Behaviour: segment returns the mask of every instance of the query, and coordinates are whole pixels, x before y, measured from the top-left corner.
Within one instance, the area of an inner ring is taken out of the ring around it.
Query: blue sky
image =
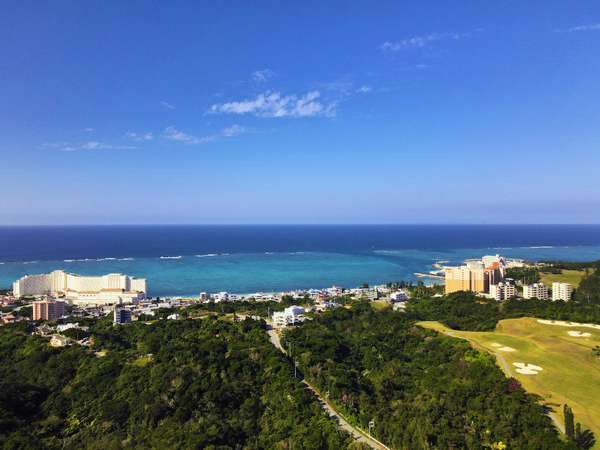
[[[127,223],[600,223],[600,5],[597,1],[395,2],[212,2],[22,1],[3,4],[0,19],[0,180],[0,224]]]

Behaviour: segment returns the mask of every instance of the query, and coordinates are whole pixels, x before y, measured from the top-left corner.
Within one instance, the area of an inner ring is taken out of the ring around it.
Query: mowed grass
[[[420,325],[454,337],[466,339],[475,347],[495,355],[499,365],[506,374],[519,380],[526,391],[540,395],[545,403],[554,410],[553,417],[561,426],[564,422],[561,406],[565,403],[572,407],[576,420],[592,430],[599,441],[600,435],[600,358],[592,354],[592,348],[600,343],[600,330],[586,327],[570,327],[543,324],[532,318],[501,320],[494,332],[469,332],[452,330],[438,322],[419,322]],[[516,372],[515,362],[534,364],[544,369],[536,375],[525,375]],[[571,337],[567,331],[576,331],[591,333],[591,337]],[[498,345],[515,349],[513,352],[500,351]],[[600,448],[600,442],[594,447]]]
[[[551,287],[553,282],[559,282],[568,283],[572,285],[576,288],[580,283],[583,278],[586,274],[586,271],[582,270],[564,270],[559,274],[545,273],[541,272],[540,275],[541,282],[545,284],[546,286]]]

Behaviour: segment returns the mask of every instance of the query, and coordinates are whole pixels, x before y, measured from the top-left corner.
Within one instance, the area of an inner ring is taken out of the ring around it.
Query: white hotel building
[[[536,298],[540,300],[548,300],[549,296],[548,295],[548,288],[542,283],[535,283],[523,286],[523,299],[531,299]]]
[[[572,296],[573,290],[572,285],[568,283],[554,282],[552,284],[552,300],[555,301],[559,300],[566,301],[570,301]]]
[[[89,304],[102,305],[121,303],[131,303],[145,298],[147,290],[146,279],[136,278],[121,274],[109,274],[101,276],[82,276],[65,272],[61,270],[57,270],[48,274],[28,275],[21,278],[13,283],[13,293],[15,297],[47,295],[57,297],[64,297],[69,303],[77,305],[85,305]]]

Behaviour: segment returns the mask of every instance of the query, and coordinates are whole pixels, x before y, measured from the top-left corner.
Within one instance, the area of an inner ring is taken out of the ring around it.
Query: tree
[[[587,429],[583,431],[581,429],[581,424],[577,423],[575,430],[575,436],[574,441],[579,448],[585,450],[591,449],[595,444],[596,441],[593,433],[591,430]]]
[[[564,420],[565,431],[565,435],[571,440],[575,437],[574,420],[574,416],[571,408],[566,404],[565,404],[563,408]]]

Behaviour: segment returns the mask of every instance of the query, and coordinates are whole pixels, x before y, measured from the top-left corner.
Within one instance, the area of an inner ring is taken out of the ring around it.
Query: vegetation
[[[293,354],[307,379],[317,386],[346,416],[366,430],[370,420],[374,421],[373,435],[392,448],[518,448],[575,448],[563,442],[540,405],[515,382],[506,378],[496,366],[492,357],[474,350],[465,342],[440,335],[416,326],[409,316],[388,311],[375,312],[367,303],[357,303],[350,309],[341,308],[324,314],[314,320],[284,334],[284,344],[293,349]]]
[[[592,261],[576,262],[570,261],[550,260],[541,262],[543,269],[550,268],[565,270],[582,270],[591,269],[593,270],[600,269],[600,260]]]
[[[538,269],[534,267],[527,266],[523,267],[515,267],[507,269],[506,274],[506,278],[511,278],[525,285],[534,283],[539,281],[540,277]]]
[[[583,303],[588,304],[600,305],[600,269],[599,269],[587,276],[582,279],[576,292],[575,293],[575,299],[579,302]]]
[[[557,269],[556,271],[550,272],[540,272],[540,281],[551,288],[553,282],[558,282],[567,283],[571,284],[574,288],[577,288],[582,280],[589,273],[585,270]]]
[[[455,330],[486,331],[494,330],[498,321],[508,318],[527,317],[532,316],[545,319],[600,323],[600,304],[587,303],[555,301],[511,299],[505,302],[500,302],[479,297],[474,294],[465,292],[457,292],[442,298],[425,298],[412,300],[408,306],[407,313],[412,319],[424,321],[440,321]]]
[[[293,365],[269,343],[262,318],[295,302],[291,297],[279,302],[208,303],[194,305],[182,310],[164,309],[143,321],[115,328],[109,319],[75,319],[90,330],[67,330],[64,334],[76,340],[88,336],[92,347],[50,348],[47,338],[30,335],[30,324],[22,322],[0,329],[0,358],[4,363],[0,365],[0,448],[108,448],[305,449],[357,447],[323,412],[316,401],[293,377]],[[374,420],[373,434],[392,448],[527,448],[592,448],[595,434],[569,419],[569,439],[562,441],[538,399],[524,390],[552,399],[556,408],[568,402],[570,412],[597,433],[596,410],[582,399],[599,398],[600,390],[588,376],[598,364],[598,345],[583,346],[581,340],[564,334],[564,328],[548,326],[552,332],[535,341],[539,324],[531,319],[505,320],[530,316],[552,319],[600,323],[600,271],[585,275],[572,303],[531,300],[492,301],[465,292],[434,299],[442,287],[405,284],[412,297],[406,313],[394,313],[386,302],[368,302],[343,296],[334,300],[347,306],[321,315],[285,333],[283,343],[290,348],[300,370],[350,421],[364,429]],[[415,324],[422,321],[442,321],[427,326],[468,340],[475,346],[496,355],[491,339],[517,350],[504,356],[511,364],[517,354],[549,370],[529,379],[505,369],[510,378],[504,377],[491,355],[477,351],[464,341],[437,334]],[[509,324],[526,322],[520,335]],[[183,320],[161,320],[176,311]],[[522,280],[541,272],[521,272]],[[550,359],[553,351],[563,355],[562,359]],[[555,266],[552,271],[580,270]]]
[[[69,448],[73,449],[154,448],[253,449],[327,448],[334,449],[346,448],[350,441],[322,411],[316,401],[293,377],[293,368],[267,340],[263,322],[248,320],[236,323],[209,317],[201,320],[159,321],[152,324],[136,323],[115,328],[107,319],[95,321],[90,331],[94,343],[91,349],[75,346],[57,349],[49,347],[47,339],[23,333],[23,325],[0,328],[0,443],[6,449]]]
[[[589,327],[568,327],[541,323],[535,318],[503,319],[493,332],[473,332],[452,330],[436,322],[422,322],[421,325],[468,341],[476,347],[496,356],[499,364],[508,376],[516,378],[527,391],[538,395],[546,401],[549,407],[555,410],[555,415],[563,414],[566,426],[565,433],[568,438],[575,439],[575,425],[569,414],[575,413],[582,422],[596,433],[600,433],[600,405],[596,399],[600,397],[600,376],[598,376],[599,362],[590,357],[590,352],[600,340],[600,331]],[[544,369],[537,374],[530,375],[518,373],[512,364],[518,362],[536,365]],[[568,330],[589,333],[588,337],[583,338],[569,335]],[[560,408],[566,404],[572,405],[568,409]],[[558,423],[563,421],[555,416]]]

